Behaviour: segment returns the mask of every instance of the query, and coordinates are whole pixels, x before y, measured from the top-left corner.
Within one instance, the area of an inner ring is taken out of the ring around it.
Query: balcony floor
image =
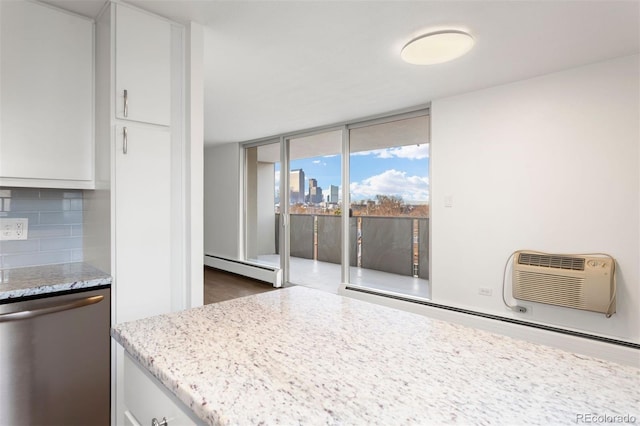
[[[431,290],[428,280],[368,269],[355,267],[350,267],[351,286],[380,293],[411,298],[421,300],[430,300]],[[326,262],[295,257],[290,257],[290,280],[292,284],[301,285],[337,294],[342,282],[340,265]],[[257,261],[275,266],[280,266],[280,255],[259,255]]]

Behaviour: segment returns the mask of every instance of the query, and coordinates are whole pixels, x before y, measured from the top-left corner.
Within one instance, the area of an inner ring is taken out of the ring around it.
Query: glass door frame
[[[281,170],[288,170],[281,177],[281,184],[280,188],[281,194],[287,194],[284,202],[285,208],[283,209],[283,199],[281,195],[281,228],[283,232],[281,234],[281,247],[283,247],[281,261],[283,277],[283,285],[292,285],[290,278],[290,252],[291,248],[290,221],[290,175],[291,157],[290,159],[291,142],[296,139],[318,135],[325,133],[337,131],[341,131],[343,143],[341,149],[344,150],[344,137],[346,125],[341,124],[292,133],[281,136]],[[344,172],[341,170],[341,185],[344,185]],[[341,263],[341,275],[344,274],[344,269]],[[341,244],[344,244],[344,238],[341,238]],[[342,161],[344,162],[344,155],[342,155]],[[341,169],[343,170],[344,165],[343,163]],[[342,230],[344,236],[344,227]],[[286,215],[282,213],[286,211]]]
[[[289,171],[290,167],[290,149],[289,138],[282,135],[280,139],[281,165],[280,188],[280,249],[280,255],[283,284],[284,287],[290,285],[290,225],[290,175]]]
[[[256,262],[248,257],[249,234],[249,223],[248,198],[251,193],[247,176],[249,169],[248,158],[247,153],[249,148],[257,148],[268,145],[277,144],[281,147],[282,141],[282,137],[272,137],[240,144],[240,164],[241,194],[240,198],[241,204],[240,208],[241,214],[239,232],[239,254],[242,261]],[[280,268],[283,268],[281,247],[282,241],[282,236],[280,232],[278,240],[280,255]],[[282,181],[280,182],[280,192],[282,187]],[[282,180],[282,169],[280,179]]]
[[[350,172],[351,148],[351,131],[369,127],[383,125],[399,121],[409,120],[415,118],[428,116],[427,140],[430,152],[431,136],[431,126],[430,121],[431,111],[429,106],[405,112],[367,119],[355,121],[345,125],[345,139],[343,146],[345,160],[347,164],[344,165],[345,174],[343,177],[343,187],[350,188],[351,179]],[[342,288],[349,289],[355,289],[372,293],[384,296],[400,297],[422,301],[422,297],[412,296],[386,290],[375,289],[355,283],[351,281],[350,253],[349,252],[350,246],[349,242],[350,234],[349,210],[351,207],[350,190],[346,200],[343,193],[343,202],[350,208],[343,211],[343,232],[347,232],[346,237],[343,236],[343,260],[342,267],[343,277]],[[428,220],[428,264],[431,265],[431,233],[432,221]],[[428,205],[432,206],[431,193],[431,172],[432,168],[429,163],[428,171],[429,186]],[[432,158],[429,151],[429,159]]]

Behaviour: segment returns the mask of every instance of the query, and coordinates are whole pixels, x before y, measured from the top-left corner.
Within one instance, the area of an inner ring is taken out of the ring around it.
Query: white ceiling
[[[541,75],[585,64],[636,53],[640,50],[640,1],[371,1],[286,1],[129,0],[130,3],[180,22],[192,20],[205,25],[205,142],[210,144],[243,141],[356,119],[425,104],[436,99]],[[442,28],[463,29],[474,36],[477,44],[469,54],[450,63],[428,66],[408,65],[400,60],[399,51],[406,42],[423,32]],[[46,0],[88,16],[95,16],[105,1],[99,0]]]

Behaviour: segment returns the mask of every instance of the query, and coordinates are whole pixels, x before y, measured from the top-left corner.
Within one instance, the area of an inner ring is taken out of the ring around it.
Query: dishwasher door
[[[0,305],[0,426],[47,425],[109,425],[110,416],[110,288],[103,288]]]

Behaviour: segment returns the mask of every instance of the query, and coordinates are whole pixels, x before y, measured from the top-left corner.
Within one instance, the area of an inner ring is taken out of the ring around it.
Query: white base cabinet
[[[94,189],[93,89],[94,85],[94,24],[92,20],[36,2],[21,1],[0,1],[0,123],[0,186],[71,188]]]
[[[203,425],[204,423],[199,419],[163,385],[126,353],[124,363],[124,386],[125,424],[151,426],[154,418],[161,424],[166,419],[166,426],[182,426]]]

